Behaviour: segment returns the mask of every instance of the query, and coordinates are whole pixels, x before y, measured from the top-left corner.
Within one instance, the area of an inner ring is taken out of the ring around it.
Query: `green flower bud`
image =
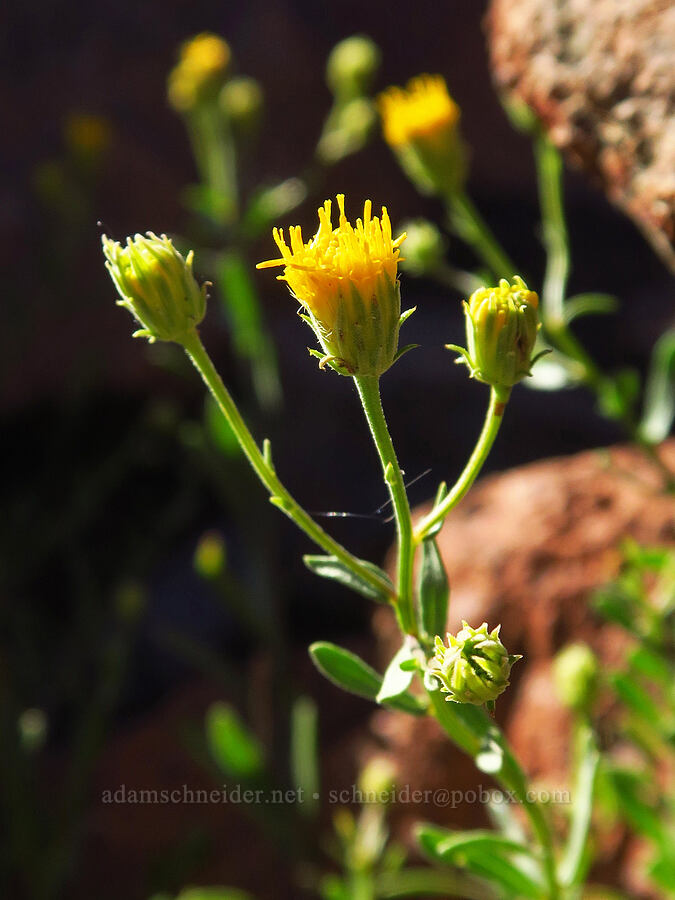
[[[235,132],[242,136],[248,136],[256,132],[260,124],[264,103],[264,98],[261,86],[255,79],[248,77],[238,77],[230,80],[224,85],[220,93],[219,98],[221,107],[227,116]]]
[[[17,724],[20,742],[23,749],[30,754],[38,752],[45,744],[48,734],[48,722],[47,717],[44,711],[38,708],[27,708],[20,714]]]
[[[397,771],[395,764],[385,756],[374,756],[366,765],[359,775],[358,787],[363,797],[363,802],[387,802],[388,796],[395,787]]]
[[[538,295],[529,289],[520,276],[515,276],[512,285],[505,279],[501,279],[498,287],[483,287],[474,292],[464,305],[468,349],[447,345],[462,355],[458,362],[465,363],[470,370],[470,376],[494,387],[510,388],[525,377],[531,374],[531,368],[538,357],[532,358],[532,352],[540,325],[538,315]]]
[[[509,654],[499,638],[500,625],[488,633],[487,622],[476,629],[463,622],[463,627],[456,637],[448,633],[447,648],[439,636],[435,638],[436,655],[429,662],[428,671],[441,682],[441,690],[449,695],[445,700],[479,705],[492,703],[508,686],[511,667],[522,656]]]
[[[225,568],[227,556],[227,548],[221,535],[216,532],[207,532],[201,537],[195,551],[193,559],[194,568],[200,576],[206,579],[213,579],[221,575]]]
[[[367,94],[372,84],[380,64],[381,54],[377,45],[368,37],[361,35],[355,35],[340,42],[334,47],[329,56],[326,67],[326,80],[333,94],[341,101]]]
[[[417,276],[432,272],[443,262],[446,250],[446,242],[437,227],[430,221],[421,219],[405,222],[400,229],[406,233],[405,255],[401,260],[401,269]]]
[[[592,703],[597,689],[598,679],[598,661],[590,647],[583,643],[575,643],[567,646],[557,655],[553,663],[553,676],[556,692],[562,703],[567,707],[578,712],[583,712],[588,710]]]
[[[121,298],[117,303],[130,311],[142,326],[134,335],[146,337],[152,342],[156,340],[182,342],[203,319],[206,311],[207,284],[199,286],[193,275],[193,250],[184,258],[173,246],[171,240],[164,235],[158,237],[149,231],[146,237],[137,233],[133,239],[128,238],[125,246],[103,235],[102,242],[107,268]]]

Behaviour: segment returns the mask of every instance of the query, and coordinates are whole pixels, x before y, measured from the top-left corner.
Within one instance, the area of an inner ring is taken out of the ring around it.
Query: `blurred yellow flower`
[[[423,192],[432,193],[456,188],[463,178],[465,167],[465,152],[458,133],[460,110],[449,94],[445,81],[441,76],[421,75],[410,80],[405,88],[391,87],[379,96],[377,102],[382,121],[384,137],[397,155],[402,166],[408,175]]]
[[[215,34],[203,33],[190,39],[182,45],[178,62],[169,75],[168,84],[168,96],[171,106],[178,112],[188,112],[207,96],[212,95],[222,86],[231,62],[231,51],[227,42]]]
[[[414,141],[427,139],[438,140],[454,130],[460,116],[460,109],[449,94],[444,80],[441,76],[421,75],[409,81],[405,89],[398,87],[391,87],[378,97],[378,104],[383,123],[384,136],[388,143],[394,147]]]
[[[330,362],[348,374],[380,374],[392,364],[396,353],[400,312],[400,300],[397,277],[400,248],[406,234],[393,239],[390,219],[385,206],[380,217],[372,217],[372,202],[365,200],[363,214],[353,226],[346,218],[343,194],[337,197],[339,212],[338,226],[333,229],[331,200],[327,200],[318,211],[319,228],[314,237],[305,244],[300,226],[290,226],[288,245],[281,229],[273,229],[273,236],[282,257],[257,264],[259,269],[284,265],[284,272],[277,278],[287,282],[293,294],[302,304],[326,354],[323,363]]]

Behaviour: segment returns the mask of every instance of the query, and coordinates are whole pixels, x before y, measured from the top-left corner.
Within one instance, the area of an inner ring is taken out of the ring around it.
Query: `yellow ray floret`
[[[383,274],[393,286],[396,281],[400,245],[405,238],[405,233],[393,240],[390,220],[386,207],[382,207],[381,218],[372,217],[372,203],[368,199],[364,204],[363,218],[357,219],[355,227],[346,219],[343,194],[338,194],[337,199],[339,210],[338,226],[333,229],[331,200],[327,200],[318,211],[319,229],[310,241],[304,243],[300,226],[290,226],[288,245],[282,229],[274,228],[273,237],[281,253],[281,258],[259,263],[258,268],[284,266],[284,272],[278,278],[287,282],[293,293],[327,329],[331,329],[336,317],[339,302],[355,289],[365,300],[373,297]]]
[[[415,141],[432,139],[446,135],[455,128],[460,116],[459,107],[449,95],[445,81],[441,76],[421,75],[409,81],[405,89],[393,86],[378,97],[378,106],[382,119],[385,139],[392,147],[398,147]]]

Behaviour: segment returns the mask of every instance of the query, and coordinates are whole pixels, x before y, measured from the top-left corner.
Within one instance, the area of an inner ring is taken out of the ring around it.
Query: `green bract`
[[[449,695],[445,700],[480,705],[494,701],[508,686],[511,667],[522,656],[509,654],[499,638],[500,625],[488,633],[486,622],[476,630],[463,621],[463,627],[456,637],[448,633],[448,646],[436,635],[435,642],[436,655],[429,661],[428,672],[441,681],[441,690]]]
[[[185,259],[173,246],[171,240],[164,235],[158,237],[149,231],[146,237],[137,233],[133,239],[128,238],[125,246],[103,235],[102,242],[107,268],[121,298],[117,304],[127,308],[143,327],[133,335],[147,337],[152,342],[156,340],[183,342],[202,320],[206,312],[207,284],[199,286],[192,272],[193,255],[191,250]]]
[[[531,368],[536,359],[531,357],[540,325],[538,313],[538,295],[529,289],[520,276],[515,276],[511,285],[506,279],[501,279],[497,287],[483,287],[474,292],[464,306],[467,340],[467,349],[452,345],[446,345],[461,354],[460,362],[466,363],[473,377],[492,386],[509,388],[531,373]]]

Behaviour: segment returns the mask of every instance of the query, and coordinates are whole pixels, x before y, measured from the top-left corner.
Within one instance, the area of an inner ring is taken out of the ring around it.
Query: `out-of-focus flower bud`
[[[261,122],[264,105],[264,98],[262,89],[258,81],[252,78],[244,76],[228,80],[221,90],[219,97],[220,104],[234,131],[238,136],[249,137],[257,132]]]
[[[437,227],[430,220],[418,219],[403,223],[401,227],[406,234],[405,257],[401,259],[401,269],[416,276],[422,276],[435,270],[444,260],[446,249],[446,242]]]
[[[459,133],[460,109],[448,93],[446,82],[441,76],[422,75],[411,80],[405,88],[392,87],[379,96],[378,101],[385,139],[395,153],[404,171],[423,194],[447,194],[460,190],[465,180],[467,165],[467,151]]]
[[[193,275],[193,250],[184,259],[165,235],[159,237],[149,231],[146,236],[136,234],[134,238],[128,238],[125,246],[103,235],[102,242],[107,268],[121,298],[117,303],[127,308],[143,327],[133,335],[147,337],[151,342],[157,340],[183,342],[203,319],[206,311],[207,285],[199,286]]]
[[[396,783],[397,769],[394,763],[385,756],[374,756],[366,765],[360,773],[358,784],[359,790],[363,796],[362,802],[386,802]]]
[[[464,306],[467,339],[467,349],[452,345],[446,345],[462,355],[458,362],[463,362],[468,366],[471,376],[491,386],[508,389],[531,373],[531,368],[538,357],[531,358],[540,324],[538,314],[538,296],[534,291],[530,291],[521,277],[515,276],[511,285],[506,279],[501,279],[498,287],[483,287],[474,292]]]
[[[380,64],[381,54],[377,45],[368,37],[361,35],[355,35],[340,42],[334,47],[329,56],[326,67],[326,81],[339,102],[366,95],[371,87]]]
[[[119,585],[116,590],[114,598],[115,608],[117,615],[121,621],[127,624],[134,624],[139,621],[146,609],[147,605],[147,595],[144,587],[138,580],[128,580]]]
[[[598,681],[598,660],[589,646],[583,643],[575,643],[567,646],[555,657],[553,664],[553,678],[556,691],[562,703],[567,707],[578,712],[588,711],[595,697]]]
[[[225,568],[227,557],[227,548],[221,535],[217,532],[213,531],[204,534],[200,539],[195,550],[193,561],[194,567],[198,574],[207,579],[213,579],[221,575]]]
[[[279,279],[287,281],[293,295],[304,307],[303,318],[313,329],[322,349],[320,366],[328,365],[343,375],[378,376],[387,370],[398,357],[398,337],[401,320],[399,283],[397,277],[398,249],[406,235],[393,239],[388,212],[383,206],[381,219],[372,217],[372,203],[365,201],[363,216],[354,226],[345,218],[344,195],[338,195],[339,225],[333,229],[330,200],[318,211],[320,226],[315,236],[305,244],[300,226],[290,228],[290,246],[286,244],[282,230],[273,229],[274,239],[282,254],[281,258],[258,264],[258,269],[282,265],[285,269]]]
[[[169,75],[167,88],[169,103],[178,113],[189,113],[198,105],[206,100],[214,99],[224,82],[230,67],[231,53],[229,46],[224,40],[215,34],[203,33],[192,38],[184,43],[180,50],[178,62]]]
[[[48,722],[46,714],[42,709],[36,708],[27,708],[20,714],[17,724],[20,743],[22,747],[27,753],[32,754],[37,752],[44,746],[48,733]]]
[[[493,702],[508,686],[511,667],[522,656],[509,654],[499,638],[500,625],[490,633],[486,622],[476,630],[463,621],[463,627],[456,636],[447,633],[447,647],[438,635],[435,639],[435,655],[429,662],[428,671],[441,682],[441,690],[449,695],[445,700],[480,705]]]
[[[69,152],[77,159],[87,163],[95,163],[108,149],[112,136],[112,129],[107,119],[99,115],[83,113],[71,113],[66,118],[63,130],[65,144]]]
[[[333,164],[345,157],[361,150],[371,137],[377,117],[372,102],[365,97],[358,97],[334,108],[327,120],[317,148],[317,156],[324,163]]]

